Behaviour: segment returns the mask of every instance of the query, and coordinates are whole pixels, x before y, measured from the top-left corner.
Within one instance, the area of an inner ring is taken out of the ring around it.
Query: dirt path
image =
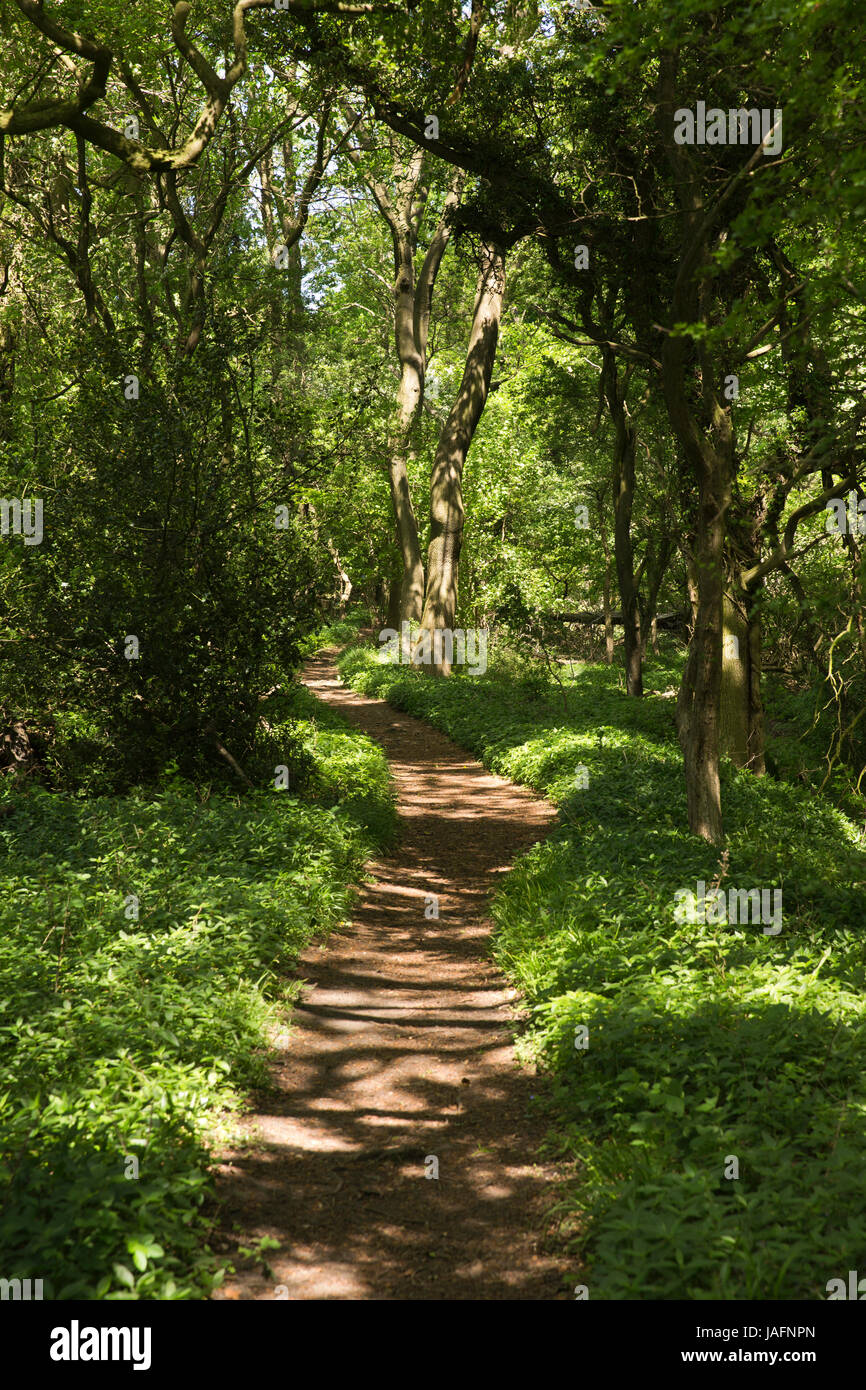
[[[275,1093],[248,1126],[261,1142],[228,1156],[217,1177],[227,1251],[272,1235],[282,1248],[267,1255],[273,1278],[260,1266],[234,1276],[216,1297],[273,1300],[276,1285],[286,1285],[290,1299],[546,1299],[564,1297],[561,1260],[544,1250],[545,1212],[554,1196],[555,1172],[535,1159],[541,1128],[526,1113],[533,1077],[516,1066],[511,1045],[514,993],[488,959],[487,899],[517,853],[541,838],[554,813],[551,805],[488,772],[442,734],[423,723],[342,686],[329,655],[310,662],[303,677],[311,690],[385,747],[396,784],[403,836],[395,854],[370,866],[377,881],[364,886],[351,929],[302,954],[298,973],[309,983],[294,1011],[287,1047],[274,1068]],[[439,919],[425,919],[425,896],[438,895]],[[431,1157],[438,1160],[438,1179],[424,1177]]]

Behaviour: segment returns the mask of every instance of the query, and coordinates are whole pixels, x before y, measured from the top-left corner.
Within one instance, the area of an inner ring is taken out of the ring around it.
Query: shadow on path
[[[351,927],[299,956],[298,972],[307,984],[293,1012],[288,1044],[273,1068],[274,1087],[246,1125],[255,1145],[226,1155],[218,1170],[218,1193],[223,1204],[223,1249],[232,1253],[271,1235],[282,1248],[267,1255],[273,1277],[260,1264],[229,1279],[215,1298],[273,1299],[280,1284],[292,1299],[550,1299],[564,1296],[560,1261],[545,1248],[546,1210],[555,1196],[556,1171],[535,1159],[543,1128],[527,1112],[533,1078],[513,1060],[514,993],[489,959],[486,902],[515,855],[542,837],[555,816],[552,805],[491,774],[431,726],[342,686],[330,654],[310,661],[303,676],[308,688],[385,747],[396,786],[402,835],[395,854],[369,865],[376,881],[363,887]],[[439,920],[424,918],[427,894],[438,895]],[[424,1175],[438,1161],[438,1180]]]

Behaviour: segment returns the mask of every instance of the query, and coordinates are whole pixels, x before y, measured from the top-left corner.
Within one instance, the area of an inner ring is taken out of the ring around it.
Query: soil
[[[368,866],[375,880],[362,886],[350,930],[338,931],[300,955],[297,972],[305,981],[284,1046],[272,1066],[273,1090],[256,1097],[241,1146],[223,1154],[216,1175],[222,1214],[217,1249],[230,1254],[237,1270],[213,1296],[219,1299],[543,1300],[565,1298],[565,1260],[549,1212],[561,1181],[554,1167],[537,1155],[545,1127],[530,1100],[542,1083],[516,1062],[512,1043],[520,1022],[520,998],[489,959],[488,900],[516,855],[544,836],[556,813],[550,804],[487,771],[443,734],[388,705],[342,686],[330,652],[308,663],[303,680],[314,693],[385,747],[395,782],[402,833],[397,849]],[[264,1236],[281,1244],[255,1260],[238,1255],[239,1247],[254,1248]],[[438,898],[438,918],[432,917],[431,894]]]

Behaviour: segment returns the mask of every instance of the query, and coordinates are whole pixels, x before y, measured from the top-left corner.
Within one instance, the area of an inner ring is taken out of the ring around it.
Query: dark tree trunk
[[[614,555],[623,616],[626,683],[627,695],[642,697],[642,659],[637,587],[635,580],[631,528],[635,483],[636,433],[625,402],[625,392],[612,349],[605,347],[603,377],[605,393],[615,432],[612,476],[614,509]]]

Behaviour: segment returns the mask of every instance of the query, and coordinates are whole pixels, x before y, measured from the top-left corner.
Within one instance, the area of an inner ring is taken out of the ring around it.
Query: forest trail
[[[276,1286],[286,1286],[289,1299],[547,1299],[565,1297],[562,1260],[550,1252],[545,1213],[555,1196],[556,1171],[536,1157],[544,1126],[527,1111],[534,1077],[516,1064],[511,1041],[518,997],[488,958],[487,900],[517,854],[542,837],[556,814],[550,804],[491,774],[440,732],[376,699],[363,697],[342,685],[330,652],[309,661],[303,676],[308,688],[385,747],[397,791],[402,834],[397,849],[368,866],[376,881],[363,885],[351,926],[301,954],[297,972],[307,983],[294,1009],[287,1044],[273,1068],[274,1086],[244,1127],[258,1142],[225,1155],[218,1171],[218,1194],[223,1204],[221,1252],[275,1238],[282,1248],[264,1255],[271,1269],[242,1259],[215,1298],[274,1299]],[[427,894],[439,895],[439,919],[424,919]],[[439,1179],[424,1177],[428,1155],[438,1159]]]

